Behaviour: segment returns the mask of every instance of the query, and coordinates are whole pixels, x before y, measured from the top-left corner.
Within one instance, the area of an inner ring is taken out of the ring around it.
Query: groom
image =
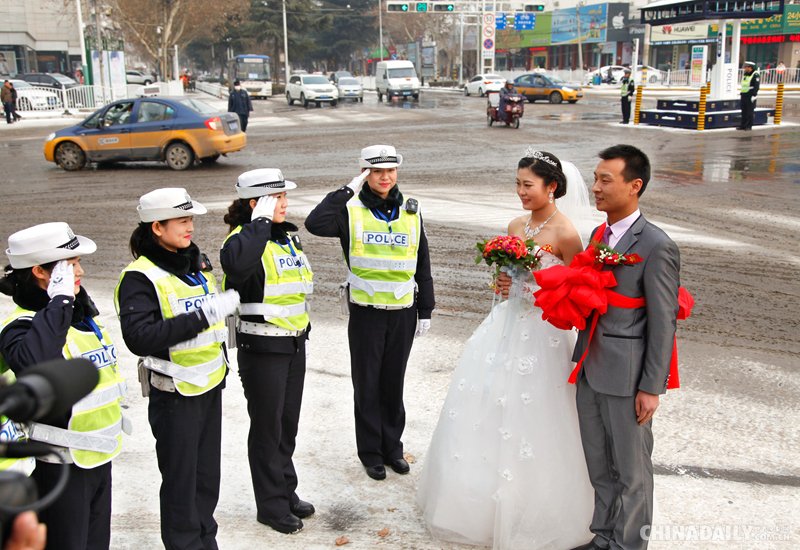
[[[648,542],[641,535],[651,523],[653,510],[652,419],[659,404],[659,395],[665,393],[676,327],[680,262],[678,247],[663,231],[645,219],[639,212],[639,200],[650,178],[650,160],[641,150],[629,145],[617,145],[600,152],[592,189],[598,210],[606,213],[608,223],[602,240],[621,254],[638,254],[643,260],[632,265],[605,266],[614,273],[617,283],[613,290],[627,297],[645,299],[645,306],[637,308],[608,307],[608,311],[600,316],[592,337],[588,328],[580,332],[573,357],[576,362],[586,354],[577,383],[577,406],[582,442],[590,479],[595,491],[594,512],[590,528],[595,537],[578,549],[646,549]]]

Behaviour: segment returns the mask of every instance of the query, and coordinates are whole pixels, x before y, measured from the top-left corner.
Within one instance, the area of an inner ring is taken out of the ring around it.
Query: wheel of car
[[[308,100],[305,97],[304,93],[301,93],[300,100],[304,108],[308,108],[309,104]]]
[[[185,144],[180,142],[176,142],[169,145],[165,152],[165,161],[169,168],[180,171],[189,168],[192,164],[194,160],[194,154],[191,148]]]
[[[485,95],[485,93],[482,87],[479,87],[479,93],[480,97],[484,97]]]
[[[536,99],[534,97],[530,96],[527,98],[530,103],[535,103]]]
[[[419,101],[419,94],[413,94],[413,98],[414,100]]]
[[[470,96],[470,94],[468,86],[465,85],[464,90],[464,95],[468,97]]]
[[[568,103],[573,104],[574,104],[578,101],[576,100],[568,100]]]
[[[361,98],[358,98],[358,102],[363,103],[363,97],[359,97]]]
[[[144,85],[146,86],[152,84],[152,81],[149,79],[145,79],[144,81]]]
[[[294,100],[291,97],[290,93],[287,91],[286,93],[286,97],[288,105],[290,106],[294,104]]]
[[[220,154],[218,153],[208,157],[202,158],[200,159],[200,163],[208,165],[216,163],[219,158],[220,158]]]
[[[336,100],[332,100],[330,104],[332,108],[333,107],[336,107],[338,103],[338,101]]]
[[[74,142],[67,141],[59,144],[55,152],[55,156],[56,164],[66,171],[76,171],[82,169],[86,163],[86,156],[82,149]]]
[[[518,129],[520,125],[520,123],[519,118],[515,118],[513,122],[513,127],[514,129]]]
[[[20,98],[18,101],[18,106],[20,110],[31,110],[31,104],[29,99],[27,98]]]
[[[491,127],[493,124],[493,120],[491,115],[487,115],[487,126]]]
[[[550,94],[549,99],[550,103],[553,104],[558,104],[562,103],[563,99],[562,95],[559,92],[555,91]]]

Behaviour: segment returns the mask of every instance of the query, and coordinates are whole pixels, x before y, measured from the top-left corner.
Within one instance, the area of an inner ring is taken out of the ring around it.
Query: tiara
[[[533,149],[533,147],[528,147],[524,153],[524,157],[531,158],[545,162],[556,168],[558,167],[557,163],[553,159],[548,156],[537,150]]]

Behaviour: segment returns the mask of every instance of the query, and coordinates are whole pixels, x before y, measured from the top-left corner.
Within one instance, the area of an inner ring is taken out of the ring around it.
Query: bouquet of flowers
[[[533,271],[540,265],[540,257],[534,252],[536,244],[533,240],[523,240],[520,236],[508,235],[504,235],[477,242],[476,247],[479,252],[476,258],[476,264],[483,261],[488,265],[495,265],[495,272],[492,281],[496,281],[501,270],[510,271],[520,270]]]

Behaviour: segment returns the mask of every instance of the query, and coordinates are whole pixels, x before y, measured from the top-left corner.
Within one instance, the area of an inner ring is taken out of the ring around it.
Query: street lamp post
[[[284,69],[285,73],[284,80],[284,84],[288,86],[289,72],[288,47],[287,20],[286,5],[286,0],[282,0],[282,9],[283,27],[284,49]]]
[[[380,60],[383,61],[383,43],[382,20],[382,0],[378,0],[379,16],[379,49],[378,47],[379,52]]]
[[[580,18],[580,9],[586,3],[582,0],[577,3],[576,8],[577,35],[578,55],[578,70],[581,71],[583,70],[582,37],[582,32]]]

